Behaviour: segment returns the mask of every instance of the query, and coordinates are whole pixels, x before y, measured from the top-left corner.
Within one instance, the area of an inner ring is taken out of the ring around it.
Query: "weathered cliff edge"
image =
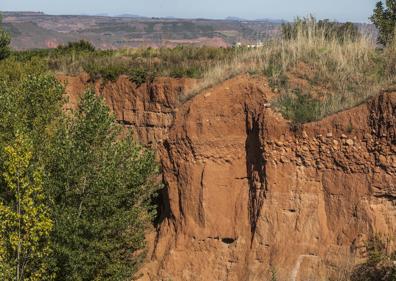
[[[276,271],[278,280],[317,280],[341,273],[365,256],[364,243],[371,234],[378,234],[390,239],[390,246],[394,245],[396,237],[396,92],[384,92],[358,107],[336,114],[325,119],[294,128],[268,105],[274,95],[263,80],[239,76],[204,92],[184,104],[180,104],[177,97],[195,81],[188,80],[157,79],[154,83],[137,88],[123,76],[116,82],[103,85],[96,83],[96,93],[103,95],[119,121],[134,128],[139,139],[156,147],[162,164],[165,187],[163,194],[161,218],[157,231],[149,236],[151,243],[147,264],[141,272],[141,280],[270,280],[271,271]],[[71,104],[87,84],[87,78],[81,77],[62,77],[68,81],[67,91],[71,97]]]

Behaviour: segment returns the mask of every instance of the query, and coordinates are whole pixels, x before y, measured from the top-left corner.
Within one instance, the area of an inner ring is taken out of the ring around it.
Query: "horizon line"
[[[96,13],[92,12],[84,13],[51,13],[42,11],[22,10],[12,10],[4,11],[0,10],[0,14],[5,13],[25,13],[40,14],[50,16],[79,16],[102,17],[119,17],[140,19],[161,19],[200,20],[217,20],[240,21],[262,21],[285,22],[291,22],[295,19],[299,17],[307,17],[313,14],[309,14],[304,16],[295,16],[293,20],[287,20],[283,18],[271,18],[267,17],[259,18],[247,18],[236,16],[228,16],[220,18],[212,17],[189,17],[165,16],[148,16],[131,13],[125,12],[127,13]],[[373,24],[369,21],[365,21],[339,20],[327,18],[316,18],[319,20],[329,20],[342,23],[349,22],[360,24]]]

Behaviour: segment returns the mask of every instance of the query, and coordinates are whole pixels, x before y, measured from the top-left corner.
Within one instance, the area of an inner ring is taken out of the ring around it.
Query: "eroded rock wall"
[[[298,127],[292,126],[270,107],[270,103],[274,96],[264,79],[239,76],[204,92],[184,104],[180,104],[177,97],[195,82],[190,80],[159,79],[153,84],[136,87],[123,76],[115,83],[95,84],[97,93],[103,95],[119,121],[135,130],[140,140],[147,144],[155,144],[162,165],[165,188],[163,193],[162,216],[157,231],[149,235],[151,244],[147,263],[141,272],[141,280],[270,280],[272,272],[276,271],[278,280],[293,281],[321,280],[330,276],[340,277],[365,255],[364,242],[374,233],[390,239],[390,247],[395,245],[396,229],[396,93],[384,92],[360,106],[331,116],[323,120]],[[68,93],[82,92],[80,88],[89,83],[80,76],[78,82],[69,79]]]
[[[132,128],[137,137],[142,143],[154,146],[167,138],[169,129],[173,123],[177,106],[179,105],[179,97],[188,89],[193,86],[196,80],[184,78],[182,79],[162,78],[158,78],[151,83],[145,83],[138,86],[129,80],[128,76],[120,76],[115,82],[99,80],[92,82],[87,74],[82,74],[77,76],[58,75],[57,77],[65,86],[65,90],[68,97],[68,107],[72,108],[76,107],[81,96],[85,91],[90,89],[95,91],[98,96],[102,96],[114,114],[117,121],[124,125],[125,127]]]
[[[152,256],[153,264],[145,278],[153,280],[250,280],[270,280],[272,271],[277,271],[278,280],[322,280],[327,277],[340,275],[365,255],[364,244],[370,235],[379,234],[391,240],[396,238],[396,164],[395,127],[396,93],[384,93],[360,106],[335,115],[318,122],[295,128],[267,105],[273,95],[262,81],[242,77],[238,77],[205,92],[180,108],[176,116],[176,121],[161,151],[169,207],[169,211],[159,229],[156,245]]]

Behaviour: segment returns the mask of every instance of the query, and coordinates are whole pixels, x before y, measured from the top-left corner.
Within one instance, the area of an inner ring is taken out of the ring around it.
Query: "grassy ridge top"
[[[186,96],[193,97],[204,89],[215,85],[233,76],[243,73],[266,76],[275,92],[279,92],[279,97],[275,104],[276,108],[287,118],[299,123],[317,120],[335,112],[357,105],[380,90],[394,84],[396,75],[396,44],[390,44],[385,48],[379,49],[372,38],[363,34],[338,33],[332,32],[330,37],[327,29],[313,19],[309,19],[303,24],[297,24],[287,31],[288,36],[267,41],[259,48],[234,48],[186,47],[149,49],[132,49],[100,51],[88,48],[61,48],[49,50],[38,50],[19,52],[14,52],[11,57],[2,63],[9,66],[13,64],[35,65],[35,69],[43,69],[47,71],[75,74],[85,71],[94,79],[114,80],[120,75],[125,74],[138,85],[152,80],[157,76],[167,76],[176,78],[187,77],[199,79],[199,84]],[[292,29],[293,35],[289,36]]]
[[[137,49],[109,50],[88,50],[82,49],[78,50],[71,48],[45,49],[17,52],[12,53],[10,60],[27,63],[33,60],[39,60],[49,70],[74,75],[84,71],[91,75],[92,80],[102,78],[106,80],[115,80],[121,75],[129,75],[133,81],[139,84],[143,83],[157,76],[165,76],[177,78],[186,77],[195,78],[199,78],[203,77],[203,73],[219,62],[224,62],[234,57],[240,50],[229,48],[199,47],[193,47],[182,46],[174,48],[163,48],[155,49],[151,48]]]

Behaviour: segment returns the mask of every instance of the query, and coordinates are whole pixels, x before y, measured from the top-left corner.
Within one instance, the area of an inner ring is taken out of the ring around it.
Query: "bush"
[[[279,109],[282,114],[287,118],[298,124],[304,123],[312,121],[317,120],[320,115],[320,107],[321,103],[313,98],[308,94],[303,94],[300,89],[295,89],[290,93],[286,93],[280,96],[276,103],[276,105]]]
[[[65,45],[58,46],[58,50],[65,52],[73,51],[78,52],[86,51],[89,52],[93,52],[95,51],[95,47],[94,46],[91,42],[84,40],[79,40],[81,41],[74,42],[70,42]]]
[[[18,84],[30,75],[33,76],[37,76],[41,75],[47,71],[47,67],[46,63],[42,59],[35,57],[30,60],[24,61],[18,61],[13,55],[8,58],[0,61],[0,81],[7,83],[10,87],[10,84]]]
[[[377,2],[376,7],[373,14],[370,19],[379,31],[377,42],[385,46],[389,44],[393,41],[395,33],[396,23],[396,0],[386,0],[386,8],[384,8],[382,1]]]
[[[1,28],[2,19],[0,13],[0,60],[2,60],[6,58],[10,55],[10,49],[9,47],[11,40],[10,36]]]
[[[147,70],[142,68],[132,68],[129,72],[129,79],[138,86],[139,86],[146,82],[150,79],[152,79],[153,74],[152,76],[151,74],[151,78]]]
[[[39,58],[42,62],[55,50],[51,49],[30,49],[32,50],[19,51],[15,51],[11,52],[11,57],[15,59],[16,61],[21,62],[27,62],[34,59],[38,59]]]
[[[86,71],[90,76],[93,80],[95,80],[101,78],[111,81],[115,81],[120,75],[128,73],[129,68],[127,64],[123,62],[121,63],[116,62],[116,61],[107,60],[99,64],[94,61],[89,61],[85,64],[83,66],[84,71]]]
[[[351,281],[396,281],[396,252],[389,254],[387,252],[385,243],[378,237],[374,237],[368,241],[366,246],[368,255],[367,261],[364,263],[356,267],[351,276]]]

